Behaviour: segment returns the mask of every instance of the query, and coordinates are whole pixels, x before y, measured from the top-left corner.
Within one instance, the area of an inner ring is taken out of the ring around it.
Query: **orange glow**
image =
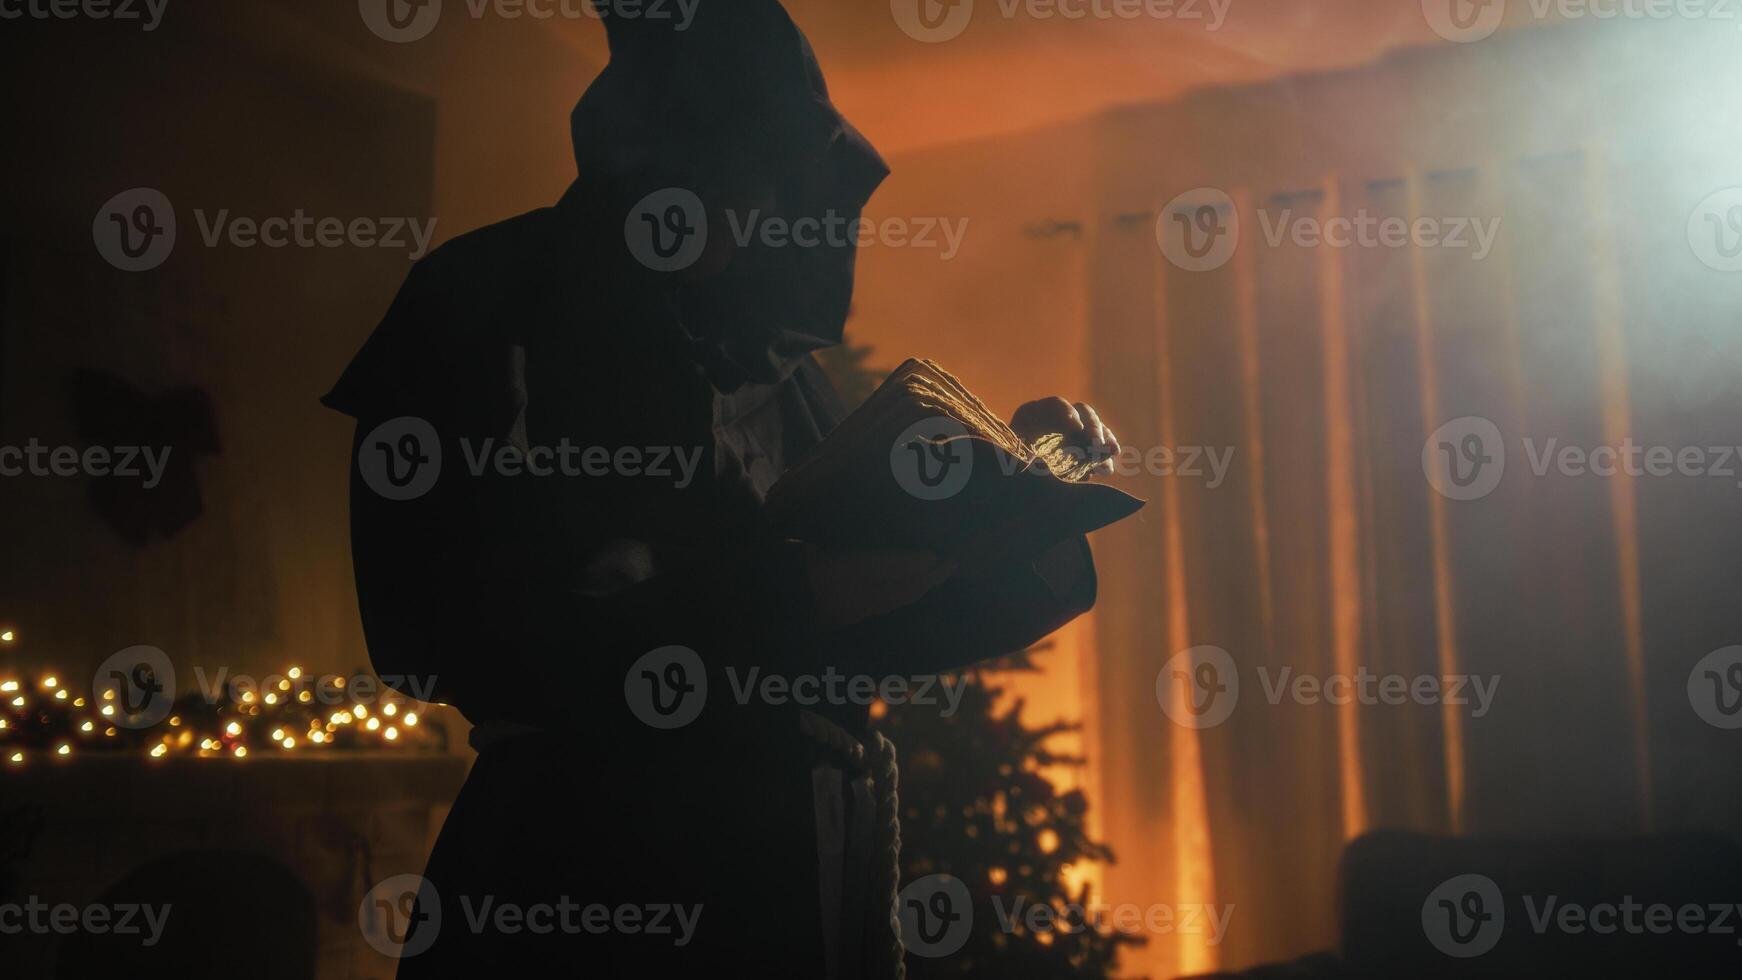
[[[1333,657],[1339,673],[1354,676],[1359,666],[1361,614],[1360,571],[1355,452],[1353,445],[1354,418],[1348,373],[1349,346],[1344,291],[1343,251],[1335,249],[1321,249],[1321,316],[1324,341],[1323,361],[1326,420],[1326,472],[1328,561],[1331,583]],[[1360,742],[1359,704],[1352,699],[1337,708],[1337,724],[1344,838],[1352,839],[1367,829],[1368,820]],[[1342,213],[1339,181],[1334,177],[1325,180],[1320,216],[1325,221]]]
[[[1172,778],[1170,796],[1175,902],[1212,904],[1215,878],[1200,732],[1182,725],[1168,724],[1169,762]],[[1193,646],[1189,623],[1182,521],[1176,481],[1161,481],[1167,591],[1168,651],[1182,651]],[[1175,938],[1170,958],[1161,937],[1154,937],[1150,945],[1163,967],[1163,975],[1194,974],[1215,971],[1218,957],[1215,948],[1182,936]],[[1157,391],[1174,392],[1165,323],[1157,323]],[[1164,398],[1159,427],[1162,445],[1175,445],[1172,411]],[[1188,691],[1181,685],[1170,686],[1171,695],[1180,702],[1182,718]],[[1166,277],[1156,266],[1157,310],[1166,309],[1160,297]]]
[[[1430,490],[1425,493],[1429,502],[1435,601],[1436,640],[1439,668],[1443,677],[1459,674],[1454,594],[1448,549],[1444,497]],[[1414,301],[1417,379],[1420,388],[1425,440],[1442,421],[1439,392],[1433,353],[1434,333],[1423,250],[1411,251],[1411,272]],[[1441,705],[1448,802],[1448,830],[1460,834],[1464,821],[1465,773],[1462,713],[1448,702]],[[1422,214],[1420,174],[1412,170],[1407,177],[1408,210],[1411,221]]]
[[[1605,169],[1602,156],[1594,150],[1585,154],[1590,205],[1596,209],[1591,237],[1594,329],[1599,357],[1604,440],[1614,446],[1631,436],[1631,399],[1627,381],[1625,343],[1622,333],[1622,302],[1611,215],[1606,206],[1609,190],[1603,185]],[[1652,775],[1647,727],[1646,686],[1640,584],[1636,489],[1633,477],[1620,477],[1611,482],[1610,509],[1615,536],[1617,572],[1631,704],[1635,766],[1639,781],[1642,828],[1652,828]]]

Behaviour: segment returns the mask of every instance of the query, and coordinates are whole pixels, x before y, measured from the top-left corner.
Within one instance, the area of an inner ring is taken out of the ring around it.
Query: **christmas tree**
[[[1034,655],[1051,647],[1045,644],[964,670],[946,681],[963,689],[957,711],[945,714],[932,705],[877,706],[874,723],[903,753],[900,765],[902,882],[946,873],[966,885],[972,904],[971,931],[959,950],[933,959],[910,951],[905,965],[910,980],[944,977],[993,976],[1009,980],[1110,976],[1116,967],[1119,947],[1141,941],[1106,929],[1077,913],[1093,904],[1088,884],[1071,890],[1066,872],[1093,863],[1113,863],[1112,851],[1089,836],[1086,824],[1088,801],[1079,789],[1060,793],[1045,774],[1049,767],[1084,765],[1084,758],[1054,752],[1049,746],[1054,737],[1075,732],[1081,725],[1061,721],[1032,728],[1024,719],[1021,699],[1002,707],[997,675],[1036,670]],[[883,373],[870,366],[871,348],[844,342],[817,356],[851,409],[881,383]],[[1039,904],[1051,905],[1057,918],[1039,932],[1029,928],[1030,915],[1012,913]]]

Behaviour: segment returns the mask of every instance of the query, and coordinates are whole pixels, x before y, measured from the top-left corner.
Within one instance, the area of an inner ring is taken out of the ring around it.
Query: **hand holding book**
[[[1055,398],[1027,404],[1007,426],[949,374],[928,360],[904,362],[870,398],[770,490],[769,519],[781,534],[813,545],[813,583],[824,618],[847,622],[899,608],[952,577],[976,579],[1036,558],[1056,547],[1135,512],[1144,502],[1114,488],[1087,482],[1118,449],[1115,438],[1089,407]]]

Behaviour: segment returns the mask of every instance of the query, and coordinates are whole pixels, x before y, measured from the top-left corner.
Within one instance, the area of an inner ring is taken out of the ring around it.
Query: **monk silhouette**
[[[417,263],[385,317],[324,403],[357,419],[352,486],[353,551],[363,626],[377,672],[417,678],[471,720],[478,757],[395,937],[405,939],[399,976],[751,976],[853,979],[896,975],[902,956],[893,903],[897,880],[894,748],[869,728],[864,703],[797,705],[739,693],[745,676],[818,674],[829,668],[875,676],[945,670],[1025,647],[1093,604],[1094,568],[1080,536],[1033,560],[965,579],[937,555],[904,551],[834,553],[774,533],[762,515],[767,488],[842,418],[840,402],[810,353],[839,342],[852,295],[854,241],[836,234],[797,248],[731,233],[746,217],[854,221],[887,171],[876,151],[833,107],[809,44],[775,0],[701,4],[692,22],[604,15],[611,61],[572,112],[578,177],[557,204],[456,238]],[[1049,398],[1018,411],[1017,431],[1064,431],[1086,450],[1106,455],[1117,443],[1087,406]]]

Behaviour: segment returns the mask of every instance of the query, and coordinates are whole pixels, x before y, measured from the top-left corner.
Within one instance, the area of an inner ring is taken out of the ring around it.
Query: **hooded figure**
[[[994,579],[939,588],[894,612],[838,629],[818,621],[803,542],[783,540],[762,522],[762,499],[777,477],[837,424],[842,409],[810,352],[839,341],[852,293],[854,246],[839,240],[803,248],[737,242],[733,225],[764,218],[853,221],[887,170],[875,151],[833,108],[809,44],[775,0],[700,4],[692,24],[605,15],[612,59],[575,108],[572,125],[579,176],[558,204],[459,237],[417,263],[386,316],[324,403],[357,419],[352,488],[353,549],[363,626],[377,673],[405,677],[473,722],[478,758],[437,842],[411,922],[399,976],[741,976],[856,979],[897,975],[901,954],[893,913],[897,846],[893,750],[868,728],[865,703],[796,706],[757,687],[768,676],[917,673],[947,669],[1024,647],[1090,606],[1095,585],[1084,541],[1069,542],[1045,570],[1026,564]],[[702,222],[676,188],[705,203],[706,242],[683,269],[648,260],[638,227],[682,243]]]

